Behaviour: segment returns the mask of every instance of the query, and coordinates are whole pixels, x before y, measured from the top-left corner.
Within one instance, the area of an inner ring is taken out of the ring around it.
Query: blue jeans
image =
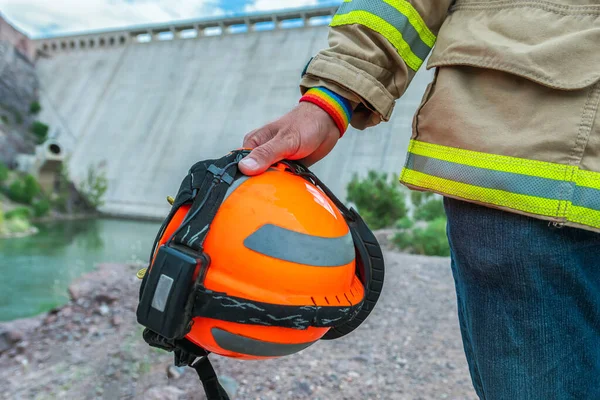
[[[473,384],[480,400],[600,400],[600,234],[578,229],[552,226],[548,222],[451,199],[445,197],[444,203],[448,219],[447,231],[452,255],[452,269],[455,281],[461,334]]]

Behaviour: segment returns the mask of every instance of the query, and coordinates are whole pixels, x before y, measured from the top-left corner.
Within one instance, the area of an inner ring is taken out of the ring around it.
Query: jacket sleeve
[[[331,22],[329,32],[329,47],[321,51],[309,62],[300,82],[300,88],[303,95],[310,87],[323,86],[350,100],[355,108],[351,123],[356,129],[364,129],[390,119],[396,100],[401,97],[434,46],[437,34],[448,13],[452,0],[344,0]]]

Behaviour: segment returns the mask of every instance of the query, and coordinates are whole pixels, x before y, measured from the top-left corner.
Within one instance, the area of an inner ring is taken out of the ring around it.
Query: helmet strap
[[[189,366],[196,371],[203,386],[208,400],[230,400],[229,396],[218,380],[216,373],[207,355],[201,358]]]

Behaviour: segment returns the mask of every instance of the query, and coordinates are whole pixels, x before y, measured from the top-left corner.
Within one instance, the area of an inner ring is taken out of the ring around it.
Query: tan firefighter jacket
[[[308,65],[300,84],[302,93],[311,87],[322,85],[348,98],[357,106],[351,124],[360,130],[390,119],[396,99],[400,98],[428,55],[427,68],[436,68],[434,80],[428,87],[413,122],[413,132],[406,162],[399,181],[411,188],[436,192],[443,195],[552,221],[565,225],[600,231],[600,12],[600,0],[350,0],[343,3],[332,20],[329,37],[330,47],[318,53]]]

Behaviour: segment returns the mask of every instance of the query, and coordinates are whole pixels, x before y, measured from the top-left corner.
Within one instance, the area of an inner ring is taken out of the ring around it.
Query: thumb
[[[274,164],[287,156],[296,152],[298,146],[294,144],[293,136],[280,134],[271,140],[255,148],[247,157],[240,161],[239,166],[242,173],[249,176],[261,174]]]

